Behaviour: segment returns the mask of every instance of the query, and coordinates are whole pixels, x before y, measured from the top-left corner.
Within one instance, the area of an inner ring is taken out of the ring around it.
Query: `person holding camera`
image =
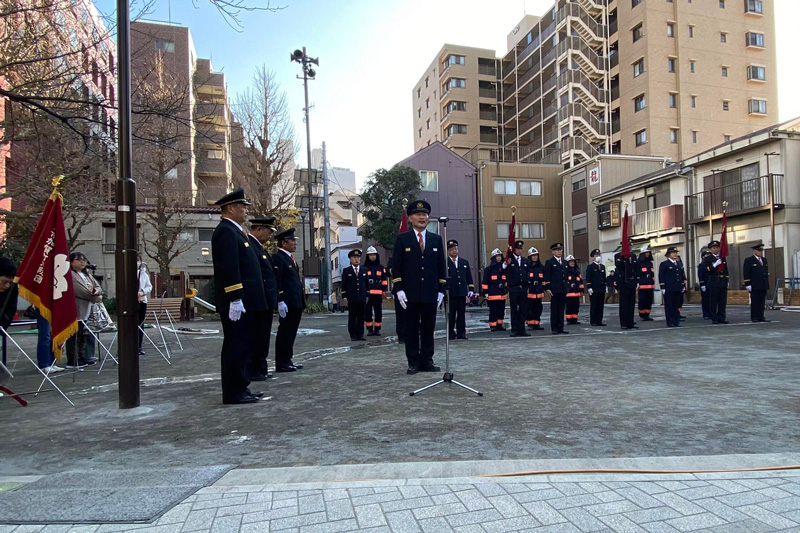
[[[72,252],[69,257],[77,310],[78,332],[66,341],[67,355],[67,368],[75,368],[97,364],[97,359],[92,356],[86,356],[85,335],[86,321],[89,317],[91,310],[91,304],[102,302],[102,290],[99,284],[87,270],[88,259],[82,252]]]

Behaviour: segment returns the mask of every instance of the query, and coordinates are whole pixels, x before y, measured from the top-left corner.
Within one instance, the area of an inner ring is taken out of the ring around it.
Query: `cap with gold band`
[[[227,205],[237,204],[240,203],[246,205],[252,205],[245,197],[245,193],[243,188],[239,188],[225,195],[213,203],[219,207],[223,207]]]

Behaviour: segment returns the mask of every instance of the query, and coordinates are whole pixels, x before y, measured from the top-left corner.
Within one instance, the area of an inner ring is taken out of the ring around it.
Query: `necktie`
[[[763,266],[763,263],[761,257],[757,257],[758,261],[761,266]]]
[[[424,254],[424,250],[425,248],[421,232],[419,233],[418,234],[418,240],[420,251],[420,252]]]
[[[354,268],[355,274],[357,277],[358,275],[358,267],[356,267]]]
[[[290,257],[292,261],[295,268],[297,268],[297,263],[293,256],[290,255]]]

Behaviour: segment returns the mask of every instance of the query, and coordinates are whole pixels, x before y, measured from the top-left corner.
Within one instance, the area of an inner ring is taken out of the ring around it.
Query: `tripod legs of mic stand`
[[[479,396],[483,396],[483,393],[476,390],[453,379],[453,374],[446,371],[442,379],[438,381],[409,393],[410,396],[414,396],[424,391],[432,388],[443,383],[454,384],[475,394]]]

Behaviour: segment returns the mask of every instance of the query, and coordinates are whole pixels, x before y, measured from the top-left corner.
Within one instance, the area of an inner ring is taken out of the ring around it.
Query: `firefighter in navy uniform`
[[[709,243],[708,248],[711,253],[707,256],[703,262],[707,274],[706,287],[709,294],[708,298],[709,314],[713,324],[725,324],[729,323],[726,319],[726,312],[727,294],[729,279],[729,274],[726,262],[719,256],[720,250],[720,241],[713,240]]]
[[[386,270],[380,263],[379,255],[375,247],[371,246],[367,249],[364,267],[366,275],[367,301],[364,312],[364,317],[365,323],[369,336],[381,336],[380,332],[382,324],[382,307],[385,294],[388,290],[388,282]]]
[[[406,314],[404,309],[397,298],[397,294],[398,288],[393,282],[391,290],[393,297],[395,311],[396,331],[399,345],[405,343],[405,321]],[[390,257],[387,267],[387,275],[390,280],[394,278],[392,263],[392,259]]]
[[[449,328],[449,339],[462,339],[467,340],[465,318],[466,300],[472,298],[475,289],[470,266],[467,260],[458,256],[458,242],[453,239],[447,241],[448,264]]]
[[[509,296],[509,300],[511,320],[511,337],[525,337],[530,336],[525,329],[527,295],[526,294],[528,259],[522,256],[524,242],[520,240],[515,241],[512,254],[506,260],[504,264],[507,280],[507,288]]]
[[[568,324],[580,325],[579,319],[580,301],[584,290],[584,286],[579,267],[577,263],[578,261],[574,256],[568,255],[566,259],[567,263],[567,283],[568,291],[566,295],[565,310],[565,316]]]
[[[660,264],[658,279],[661,292],[663,297],[666,317],[667,327],[681,327],[680,322],[680,309],[682,302],[686,279],[684,268],[677,260],[678,250],[675,246],[670,246],[667,250],[667,260]]]
[[[365,308],[367,300],[367,279],[366,268],[360,265],[361,250],[355,249],[347,253],[351,264],[342,270],[342,280],[341,287],[343,300],[348,308],[348,332],[352,341],[365,341],[364,333],[365,317]]]
[[[423,199],[408,203],[407,212],[412,230],[401,234],[396,238],[392,260],[393,270],[393,281],[397,288],[397,297],[400,303],[406,310],[406,337],[405,348],[408,365],[407,374],[415,374],[420,371],[437,371],[442,370],[433,361],[434,349],[434,335],[437,309],[444,299],[446,288],[446,275],[445,248],[441,236],[426,230],[431,209],[430,204]]]
[[[251,204],[246,200],[243,189],[237,189],[214,202],[221,208],[222,219],[214,231],[212,238],[212,256],[214,271],[216,309],[220,316],[224,337],[221,353],[221,381],[224,404],[256,403],[262,393],[252,393],[248,388],[250,381],[248,367],[253,354],[252,322],[254,315],[267,311],[262,272],[255,246],[251,242],[243,226],[247,218],[247,206]]]
[[[252,315],[254,328],[253,334],[254,342],[253,356],[249,368],[251,381],[263,381],[270,377],[267,360],[271,341],[271,333],[274,313],[278,306],[278,283],[275,268],[266,247],[269,240],[276,230],[275,223],[275,217],[250,218],[251,233],[249,237],[258,257],[262,272],[267,306],[267,311]]]
[[[593,326],[607,326],[603,322],[604,306],[606,295],[606,285],[607,281],[605,267],[602,262],[600,249],[595,249],[590,254],[592,261],[586,268],[585,281],[585,286],[590,298],[590,324]]]
[[[651,314],[654,299],[655,281],[655,276],[652,253],[646,245],[641,248],[638,260],[638,275],[639,279],[638,296],[638,312],[641,321],[652,321]]]
[[[544,266],[544,288],[549,293],[551,300],[551,313],[550,317],[552,334],[566,334],[570,332],[564,331],[564,319],[567,289],[567,268],[566,261],[562,258],[563,250],[563,243],[554,243],[549,247],[554,256],[547,260]]]
[[[529,330],[545,330],[541,325],[541,317],[543,309],[544,289],[544,267],[539,258],[539,252],[535,247],[531,247],[528,251],[527,292],[527,312],[526,321]]]
[[[753,251],[753,255],[745,259],[743,266],[743,275],[746,288],[750,294],[751,304],[751,320],[754,322],[771,322],[764,317],[766,294],[769,288],[769,270],[767,261],[763,254],[764,244],[759,244],[752,247]]]
[[[704,250],[701,254],[701,259],[700,263],[697,267],[698,284],[701,291],[701,305],[703,317],[703,320],[710,319],[710,316],[708,302],[708,292],[706,284],[707,280],[707,272],[704,263],[705,258],[711,253]]]
[[[619,307],[619,316],[621,329],[625,330],[634,329],[639,329],[634,320],[634,312],[636,305],[636,290],[638,283],[638,261],[632,253],[628,258],[623,257],[621,253],[617,253],[614,257],[616,272],[617,288],[620,294]]]
[[[289,228],[277,234],[275,238],[279,248],[277,252],[272,256],[279,285],[278,299],[279,325],[276,336],[275,348],[276,372],[292,372],[302,369],[304,365],[293,362],[293,349],[305,305],[305,295],[298,265],[292,255],[297,249],[297,241],[294,228]]]
[[[489,325],[491,331],[506,331],[503,326],[505,307],[505,302],[507,290],[506,285],[506,276],[503,267],[503,253],[497,248],[492,251],[491,263],[484,270],[483,280],[481,288],[488,301],[489,313]]]

